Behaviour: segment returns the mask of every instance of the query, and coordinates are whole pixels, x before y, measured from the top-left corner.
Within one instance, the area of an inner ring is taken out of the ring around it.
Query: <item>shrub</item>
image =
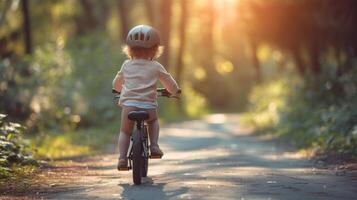
[[[14,165],[37,165],[37,162],[31,157],[30,151],[28,147],[23,140],[22,135],[26,129],[19,124],[6,121],[6,115],[0,113],[0,173],[0,178],[4,178],[9,176],[13,172],[11,167]]]
[[[245,123],[252,125],[261,133],[272,133],[280,136],[289,138],[298,148],[308,148],[315,147],[324,153],[339,155],[347,155],[352,156],[357,154],[357,81],[356,72],[342,77],[332,76],[324,74],[314,79],[308,78],[301,80],[280,80],[259,86],[253,90],[250,96],[250,106],[249,111],[244,118]]]

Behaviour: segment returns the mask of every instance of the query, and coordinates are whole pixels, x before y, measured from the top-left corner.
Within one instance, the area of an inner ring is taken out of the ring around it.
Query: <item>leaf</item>
[[[0,121],[4,121],[2,120],[8,116],[4,114],[3,114],[0,113]]]
[[[11,133],[9,134],[8,134],[6,138],[7,140],[11,140],[13,138],[13,134]]]

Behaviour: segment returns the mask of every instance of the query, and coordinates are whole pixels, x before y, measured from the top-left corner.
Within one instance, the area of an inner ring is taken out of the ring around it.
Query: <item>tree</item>
[[[30,54],[32,53],[32,49],[31,32],[30,16],[29,5],[28,0],[22,0],[22,5],[23,23],[24,43],[25,51],[26,54]]]
[[[258,53],[258,49],[257,42],[253,39],[251,42],[251,49],[252,63],[256,73],[256,77],[255,77],[257,82],[261,82],[262,81],[261,68],[259,60],[257,55]]]
[[[144,0],[146,11],[149,22],[150,25],[157,28],[159,26],[158,23],[158,15],[157,17],[158,10],[156,9],[157,5],[154,0]]]
[[[339,75],[346,73],[346,66],[352,66],[350,58],[357,57],[357,29],[355,25],[357,22],[357,15],[355,11],[357,8],[357,2],[353,0],[337,1],[339,0],[315,0],[285,1],[281,0],[258,2],[245,0],[241,2],[239,13],[244,24],[243,29],[246,35],[255,37],[258,43],[264,43],[281,49],[291,54],[296,64],[296,68],[300,75],[305,76],[308,72],[318,76],[323,70],[321,65],[321,61],[330,55],[331,50],[336,52],[335,59],[339,65],[335,72]],[[341,55],[345,55],[347,59],[341,59]],[[302,55],[306,55],[306,59],[302,59]]]
[[[83,14],[76,17],[75,20],[77,29],[76,33],[79,35],[82,35],[89,32],[89,31],[94,29],[97,28],[98,24],[96,17],[94,13],[94,6],[93,6],[91,1],[85,0],[81,0],[79,1],[78,1],[83,12]]]
[[[171,20],[171,16],[172,12],[171,10],[172,4],[172,0],[161,0],[160,10],[161,16],[160,25],[159,29],[160,29],[162,44],[165,48],[165,50],[161,58],[163,66],[164,66],[168,69],[169,68],[170,48],[170,40]]]
[[[119,15],[119,20],[118,20],[120,23],[120,27],[122,40],[123,42],[126,41],[126,36],[129,31],[129,23],[130,25],[128,14],[128,9],[129,9],[127,0],[117,0],[117,8]]]
[[[217,50],[215,44],[215,39],[214,35],[216,28],[216,12],[214,3],[215,1],[211,0],[207,0],[205,4],[202,6],[200,16],[202,16],[201,21],[201,28],[197,35],[197,39],[199,43],[197,46],[197,50],[199,50],[195,55],[197,61],[199,66],[201,66],[204,71],[204,78],[196,79],[193,85],[194,89],[205,97],[209,104],[215,107],[220,107],[220,108],[228,106],[231,99],[226,97],[231,97],[231,92],[227,86],[227,83],[225,77],[217,71],[216,67],[215,56],[217,54]]]
[[[303,76],[304,76],[306,72],[305,65],[303,62],[301,55],[300,48],[296,46],[295,45],[292,49],[292,52],[293,58],[296,64],[296,66],[300,75]]]
[[[181,83],[182,79],[182,74],[184,70],[183,54],[185,49],[186,43],[186,28],[188,19],[187,0],[181,0],[181,19],[179,33],[179,37],[180,45],[178,51],[176,66],[176,79],[178,83]]]
[[[0,28],[5,21],[6,17],[6,15],[10,9],[12,1],[10,0],[6,0],[2,9],[0,13]]]

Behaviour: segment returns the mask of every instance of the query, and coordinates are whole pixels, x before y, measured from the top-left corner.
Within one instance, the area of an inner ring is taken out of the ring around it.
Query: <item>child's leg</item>
[[[121,127],[118,141],[119,151],[119,155],[120,153],[119,159],[126,159],[126,157],[128,149],[130,142],[130,137],[134,124],[134,122],[128,119],[128,113],[131,111],[137,109],[133,107],[127,107],[123,106],[122,110],[121,121]]]
[[[127,159],[126,157],[128,149],[130,142],[130,135],[127,134],[123,132],[120,132],[118,141],[119,151],[119,159]]]
[[[147,122],[148,123],[149,133],[151,148],[151,153],[154,154],[163,155],[163,154],[158,145],[159,133],[159,123],[158,119],[157,110],[155,109],[151,109],[153,110],[148,110],[150,118],[149,119]]]
[[[151,146],[156,146],[158,145],[159,131],[159,124],[157,119],[149,122],[148,123],[149,128],[149,132],[150,142]]]
[[[149,131],[150,143],[152,145],[156,145],[158,144],[159,132],[159,125],[158,120],[157,113],[156,109],[149,109],[151,110],[147,110],[149,114],[149,119],[147,121]]]

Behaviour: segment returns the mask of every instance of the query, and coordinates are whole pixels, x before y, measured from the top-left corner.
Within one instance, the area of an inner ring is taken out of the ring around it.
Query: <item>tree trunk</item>
[[[26,55],[27,54],[31,54],[32,52],[32,48],[31,31],[30,16],[28,0],[22,0],[22,5],[23,23],[24,43],[24,47]]]
[[[165,49],[162,56],[161,60],[164,67],[167,69],[169,68],[170,45],[170,39],[171,19],[171,10],[172,0],[161,0],[161,7],[160,5],[161,12],[160,29],[162,45],[163,45]]]
[[[117,8],[119,15],[120,19],[118,21],[120,22],[121,32],[121,37],[123,42],[127,41],[126,40],[126,37],[129,31],[129,25],[128,10],[128,4],[127,0],[117,0]]]
[[[302,59],[300,52],[298,47],[293,47],[292,53],[296,64],[296,67],[300,75],[303,76],[305,75],[305,66]]]
[[[87,29],[91,29],[95,28],[97,24],[96,19],[94,15],[93,8],[93,6],[90,1],[86,0],[81,0],[80,2],[83,8],[84,14],[85,24],[86,22],[85,27]]]
[[[312,72],[316,75],[320,73],[321,71],[320,56],[319,47],[317,43],[315,41],[310,48],[310,54],[311,64],[311,68]]]
[[[179,33],[180,34],[179,36],[180,46],[178,50],[177,60],[176,67],[176,79],[179,84],[181,83],[182,79],[182,74],[184,70],[183,54],[185,49],[186,43],[186,28],[188,17],[187,4],[187,0],[181,0],[181,19]]]
[[[254,41],[251,42],[252,56],[252,62],[254,69],[255,67],[256,75],[256,80],[258,83],[262,81],[261,72],[261,68],[259,60],[257,54],[257,43]]]
[[[158,22],[156,12],[157,14],[156,6],[154,0],[144,0],[147,14],[147,16],[149,20],[149,24],[154,27],[158,28]]]
[[[99,12],[98,19],[98,24],[100,28],[100,29],[105,30],[106,26],[106,23],[110,15],[110,13],[108,11],[110,8],[109,2],[107,1],[96,1],[97,6],[100,13]]]
[[[201,33],[200,37],[198,37],[200,41],[203,48],[201,53],[204,53],[205,55],[202,61],[201,60],[202,64],[206,68],[207,72],[211,73],[215,73],[214,64],[214,59],[213,61],[215,49],[214,40],[214,35],[213,35],[215,27],[215,15],[214,4],[213,0],[210,0],[206,2],[206,6],[204,9],[206,12],[206,16],[202,18],[202,26]]]
[[[2,25],[5,21],[7,13],[10,9],[12,2],[11,0],[6,0],[4,4],[6,4],[2,7],[4,8],[0,11],[0,28]]]

